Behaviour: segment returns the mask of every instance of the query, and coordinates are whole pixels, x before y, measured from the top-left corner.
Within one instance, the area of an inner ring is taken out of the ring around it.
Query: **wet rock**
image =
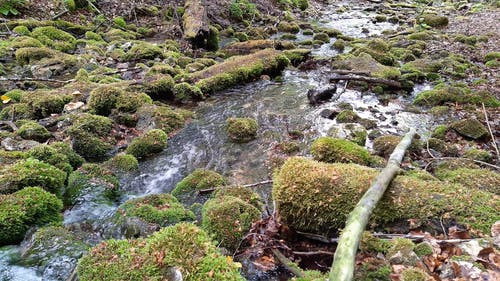
[[[77,102],[71,102],[65,105],[63,110],[65,113],[69,113],[77,110],[84,106],[84,103],[79,101]]]
[[[61,257],[56,257],[48,261],[43,271],[42,278],[44,280],[67,280],[71,275],[76,267],[78,260],[77,258],[73,258],[66,256],[59,256]]]
[[[482,123],[475,119],[465,119],[463,120],[457,121],[453,123],[450,127],[456,131],[459,134],[466,137],[473,139],[478,139],[487,135],[488,133],[487,129],[486,128]]]
[[[19,140],[9,137],[7,137],[1,141],[1,145],[5,150],[10,151],[21,151],[28,150],[36,146],[40,145],[40,143],[36,141],[32,140]]]
[[[307,92],[307,96],[309,101],[311,105],[317,105],[327,101],[332,98],[334,94],[335,94],[337,89],[336,85],[333,86],[325,89],[321,89],[315,90],[316,89],[311,89]]]
[[[320,112],[320,116],[324,118],[331,119],[333,120],[340,112],[339,110],[335,109],[325,109]]]
[[[337,124],[329,129],[327,135],[335,138],[346,139],[354,142],[359,145],[364,146],[366,139],[367,133],[365,128],[361,125],[354,123],[345,123],[341,124]]]
[[[131,238],[146,237],[159,230],[160,229],[159,225],[155,224],[148,223],[141,219],[137,217],[131,217],[125,219],[123,224],[120,228],[121,232],[119,236],[111,236],[117,238],[122,238],[122,237],[130,239]]]

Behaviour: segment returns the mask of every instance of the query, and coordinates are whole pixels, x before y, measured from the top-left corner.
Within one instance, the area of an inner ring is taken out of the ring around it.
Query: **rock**
[[[65,105],[63,110],[65,113],[69,113],[75,111],[85,105],[83,104],[85,103],[79,101],[77,102],[71,102]]]
[[[497,221],[492,225],[491,230],[491,236],[492,234],[494,244],[498,247],[500,247],[500,221]]]
[[[366,140],[367,134],[365,127],[361,125],[354,123],[343,123],[341,124],[337,124],[331,127],[328,131],[327,135],[335,138],[346,139],[354,142],[359,145],[364,146]]]
[[[322,103],[332,98],[334,94],[335,94],[337,89],[336,85],[333,86],[325,89],[314,90],[316,89],[311,89],[307,92],[307,96],[309,101],[311,105],[317,105]]]
[[[476,257],[483,248],[479,243],[478,240],[473,240],[469,241],[458,244],[458,247],[462,250],[464,254],[466,254],[470,256]]]
[[[338,114],[341,111],[334,109],[325,109],[320,112],[320,116],[324,118],[331,119],[333,120]]]
[[[48,261],[43,271],[43,275],[42,280],[66,280],[70,277],[77,265],[78,259],[66,256],[59,256],[61,257],[56,257]]]
[[[19,140],[9,137],[7,137],[1,141],[1,144],[4,149],[8,151],[21,151],[28,150],[36,146],[40,145],[40,143],[36,141],[30,140]]]
[[[458,121],[452,123],[450,127],[453,129],[459,134],[466,137],[473,139],[478,139],[487,135],[488,133],[487,129],[486,128],[482,123],[475,119],[466,119]]]

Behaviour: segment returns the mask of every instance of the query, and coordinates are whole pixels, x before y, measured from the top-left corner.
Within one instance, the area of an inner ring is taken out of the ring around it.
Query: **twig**
[[[15,82],[34,81],[39,81],[48,82],[61,83],[66,84],[74,81],[74,79],[66,80],[61,80],[42,78],[24,78],[6,77],[2,77],[1,79],[0,77],[0,81],[11,81]]]
[[[441,227],[445,238],[447,239],[448,237],[447,233],[443,224],[442,218],[444,217],[442,216],[441,215],[439,222],[440,220],[440,225]]]
[[[303,277],[304,275],[303,271],[295,264],[287,258],[277,249],[271,249],[271,250],[274,255],[286,269],[292,273],[297,277]]]
[[[484,103],[482,103],[482,107],[485,118],[486,123],[491,137],[492,139],[493,146],[496,152],[497,156],[497,160],[499,160],[500,158],[500,153],[498,147],[496,143],[496,140],[491,128],[490,124],[489,123],[488,115],[486,111]]]
[[[255,183],[243,185],[241,185],[241,187],[248,188],[262,185],[272,183],[274,182],[271,180],[266,180],[264,181],[263,181]],[[213,188],[203,189],[198,191],[198,194],[201,194],[210,193],[220,188],[225,186],[218,186]]]
[[[320,251],[303,252],[297,251],[293,251],[293,254],[298,255],[305,256],[322,255],[328,255],[333,256],[334,254],[334,252],[325,251],[319,250]]]
[[[15,124],[14,122],[10,121],[0,121],[0,125],[6,125],[10,126],[13,130],[14,132],[18,130],[18,128]]]
[[[121,73],[128,71],[132,71],[141,70],[143,69],[140,67],[131,67],[133,68],[129,68],[119,69],[115,71],[112,71],[101,74],[103,75],[111,75]]]
[[[67,10],[66,8],[65,10],[56,15],[52,17],[52,20],[55,20],[69,12],[68,8]]]
[[[88,5],[92,7],[90,8],[93,8],[98,14],[102,14],[100,10],[91,2],[93,1],[87,0]]]

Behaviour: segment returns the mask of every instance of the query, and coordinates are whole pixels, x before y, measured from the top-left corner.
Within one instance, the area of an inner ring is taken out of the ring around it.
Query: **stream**
[[[302,71],[290,68],[284,71],[281,78],[274,81],[258,81],[221,92],[200,103],[195,109],[196,117],[180,131],[169,140],[167,149],[154,157],[140,163],[140,172],[122,179],[122,189],[124,193],[119,203],[131,198],[143,196],[147,194],[170,192],[181,179],[197,168],[212,169],[228,177],[233,184],[247,184],[263,181],[271,178],[271,172],[268,165],[275,147],[279,142],[291,140],[287,131],[297,130],[303,133],[299,155],[307,155],[311,142],[318,137],[327,135],[332,127],[338,127],[336,121],[321,117],[321,111],[335,107],[338,103],[350,103],[360,117],[375,120],[377,124],[377,129],[384,133],[394,133],[401,134],[411,127],[416,127],[419,133],[425,135],[433,124],[431,116],[405,111],[405,107],[416,93],[428,87],[424,85],[417,85],[412,95],[391,100],[386,105],[382,104],[374,94],[367,92],[363,93],[347,89],[337,100],[325,103],[316,107],[310,106],[306,95],[309,89],[325,87],[329,84],[325,79],[325,69]],[[105,230],[107,220],[120,204],[111,205],[103,203],[95,196],[89,193],[88,198],[81,200],[71,209],[64,212],[64,224],[72,229],[76,228],[89,230],[89,242],[96,243],[103,239],[102,234]],[[337,28],[347,35],[355,37],[362,37],[380,34],[381,30],[398,28],[391,23],[372,23],[372,14],[356,10],[338,15],[332,15],[327,6],[312,23],[320,26]],[[14,265],[20,250],[20,246],[9,246],[0,249],[0,281],[9,280],[52,280],[40,275],[36,268]],[[248,117],[255,118],[260,126],[257,139],[246,144],[238,144],[229,142],[225,132],[226,119],[230,117]],[[336,54],[328,43],[313,50],[313,56],[330,57]],[[255,188],[270,206],[270,186]],[[362,27],[368,27],[370,31],[368,34],[361,31]],[[303,40],[308,37],[300,34],[297,40]],[[342,91],[343,83],[339,83],[338,91]],[[371,143],[367,141],[366,146],[370,147]]]

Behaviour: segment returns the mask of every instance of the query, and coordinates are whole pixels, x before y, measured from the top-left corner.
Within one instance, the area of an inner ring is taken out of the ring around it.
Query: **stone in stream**
[[[336,84],[332,86],[327,88],[319,89],[311,89],[307,92],[307,96],[309,101],[311,105],[317,105],[327,101],[332,98],[335,93],[336,93],[337,88]]]

